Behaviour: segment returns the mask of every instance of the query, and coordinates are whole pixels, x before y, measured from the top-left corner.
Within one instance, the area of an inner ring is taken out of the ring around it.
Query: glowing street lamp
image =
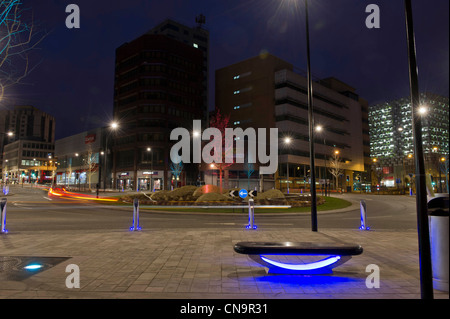
[[[418,111],[420,115],[424,115],[428,112],[428,108],[425,106],[420,106],[418,109]]]
[[[106,132],[105,151],[104,164],[105,168],[104,181],[104,191],[106,191],[106,184],[107,166],[108,148],[108,143],[109,135],[111,130],[114,131],[118,129],[119,127],[119,125],[117,121],[112,121],[109,126],[110,130],[107,132]]]
[[[287,155],[287,163],[286,161],[287,167],[287,181],[286,179],[287,185],[287,192],[289,195],[289,159]],[[289,145],[291,143],[292,139],[289,137],[285,137],[284,139],[284,143],[287,145]]]

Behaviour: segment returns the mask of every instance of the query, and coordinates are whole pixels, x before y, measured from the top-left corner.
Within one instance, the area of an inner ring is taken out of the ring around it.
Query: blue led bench
[[[332,244],[302,242],[240,242],[234,245],[234,250],[238,253],[243,254],[247,254],[251,259],[267,268],[269,273],[296,274],[321,274],[332,273],[332,269],[350,260],[352,256],[361,254],[364,251],[360,245]],[[329,256],[324,259],[308,263],[299,264],[285,263],[273,260],[266,257],[263,255],[293,255],[316,256]]]

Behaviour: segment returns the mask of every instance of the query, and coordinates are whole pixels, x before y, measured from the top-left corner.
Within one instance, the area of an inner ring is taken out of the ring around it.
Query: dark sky
[[[195,26],[195,16],[202,13],[206,16],[206,27],[210,33],[210,87],[214,89],[214,70],[257,55],[263,51],[267,51],[293,64],[300,69],[306,69],[304,0],[74,0],[68,1],[46,0],[25,0],[23,5],[32,9],[37,27],[49,33],[33,54],[35,61],[39,61],[33,71],[21,84],[9,89],[0,107],[9,106],[14,103],[34,105],[56,117],[56,139],[108,124],[112,116],[115,49],[125,42],[133,40],[168,17],[190,26]],[[319,78],[334,76],[356,88],[356,92],[371,104],[409,95],[409,85],[404,6],[402,0],[309,0],[309,9],[312,73]],[[416,35],[420,89],[448,96],[449,84],[449,0],[412,0]],[[66,14],[65,9],[69,3],[76,3],[81,9],[81,29],[67,29],[65,25]],[[381,29],[368,29],[365,24],[367,4],[378,4],[381,11]],[[214,93],[211,89],[210,108],[214,106]]]

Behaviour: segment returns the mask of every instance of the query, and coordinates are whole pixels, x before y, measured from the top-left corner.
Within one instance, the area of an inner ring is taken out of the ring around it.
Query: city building
[[[185,164],[181,174],[171,172],[170,149],[173,144],[170,140],[170,132],[177,127],[191,128],[194,119],[202,119],[204,115],[203,87],[204,75],[203,71],[204,55],[200,49],[163,35],[147,33],[136,39],[119,47],[116,51],[115,86],[114,91],[114,118],[119,128],[111,134],[113,145],[113,175],[114,187],[128,189],[141,189],[150,187],[152,189],[169,189],[173,186],[195,183],[198,175],[198,165]],[[152,185],[148,185],[149,178]]]
[[[55,167],[54,158],[55,124],[54,117],[32,106],[15,106],[13,109],[0,111],[0,118],[1,146],[2,181],[14,183],[33,182],[45,183],[46,182],[51,182],[53,172]]]
[[[209,122],[208,118],[209,114],[208,102],[209,72],[209,31],[204,28],[204,25],[206,21],[204,16],[200,14],[200,15],[196,17],[196,21],[197,25],[192,28],[171,19],[167,19],[162,22],[153,28],[147,33],[152,34],[160,34],[193,47],[199,49],[203,54],[203,83],[202,81],[203,89],[203,93],[202,91],[204,113],[202,119],[204,122],[204,126],[207,126]]]
[[[98,128],[60,139],[55,141],[55,153],[57,160],[56,178],[55,180],[57,185],[79,189],[104,189],[111,185],[111,164],[106,157],[108,153],[106,148],[107,128]]]
[[[262,189],[275,187],[284,191],[290,190],[301,191],[308,189],[310,180],[309,171],[310,162],[307,91],[307,79],[305,75],[294,71],[293,65],[273,55],[266,53],[223,68],[216,71],[216,106],[230,116],[231,127],[278,128],[279,134],[279,156],[277,173],[272,176],[259,176],[257,164],[252,175],[255,183]],[[368,103],[357,95],[354,88],[334,78],[313,81],[313,100],[316,131],[315,136],[315,150],[316,180],[319,191],[326,182],[332,189],[341,188],[348,190],[359,190],[362,184],[368,184],[370,173],[370,164],[368,118]],[[236,185],[248,169],[235,165],[225,175],[229,186]],[[331,169],[337,176],[332,176]]]
[[[415,174],[414,155],[414,148],[411,105],[409,97],[398,99],[370,106],[369,117],[371,141],[371,155],[374,168],[375,180],[380,186],[395,187],[406,187],[413,183],[411,177]],[[448,162],[449,146],[449,98],[430,93],[421,93],[420,98],[422,125],[422,139],[426,173],[430,174],[434,187],[441,187],[445,182],[446,172],[443,168],[446,161]]]

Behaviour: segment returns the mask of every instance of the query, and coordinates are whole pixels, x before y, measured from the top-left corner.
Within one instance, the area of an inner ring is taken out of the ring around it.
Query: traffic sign
[[[229,192],[229,194],[231,197],[235,197],[239,196],[239,191],[237,190],[233,190]]]
[[[247,190],[243,189],[242,188],[239,192],[239,197],[243,198],[243,199],[247,197],[248,194]]]
[[[248,195],[251,197],[256,197],[257,195],[257,191],[256,190],[252,190],[248,192]]]

